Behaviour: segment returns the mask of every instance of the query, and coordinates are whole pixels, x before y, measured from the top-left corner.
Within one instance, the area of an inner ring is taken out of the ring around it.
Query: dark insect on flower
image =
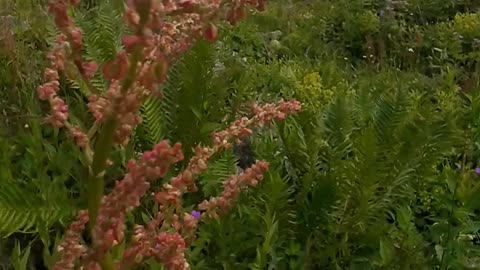
[[[253,152],[251,148],[251,144],[247,137],[243,137],[239,143],[234,144],[233,149],[234,153],[238,160],[237,161],[237,166],[243,170],[252,166],[256,161]]]

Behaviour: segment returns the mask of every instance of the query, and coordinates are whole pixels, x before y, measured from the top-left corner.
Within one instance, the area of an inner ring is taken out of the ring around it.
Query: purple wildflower
[[[198,211],[193,210],[191,214],[193,218],[198,220],[199,218],[200,220],[201,213]]]
[[[475,168],[475,173],[478,175],[480,175],[480,168]]]

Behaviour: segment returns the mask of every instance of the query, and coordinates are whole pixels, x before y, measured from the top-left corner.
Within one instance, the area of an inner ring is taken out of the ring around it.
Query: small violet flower
[[[193,210],[191,214],[193,218],[197,220],[200,219],[201,215],[202,214],[198,211]]]
[[[480,176],[480,168],[475,168],[475,173]]]

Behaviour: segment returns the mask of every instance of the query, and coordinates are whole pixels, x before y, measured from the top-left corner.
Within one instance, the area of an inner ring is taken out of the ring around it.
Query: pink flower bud
[[[78,127],[75,126],[70,129],[70,132],[72,136],[73,136],[76,142],[79,147],[84,149],[88,147],[89,143],[89,140],[87,135]]]
[[[131,9],[127,9],[127,10],[125,13],[124,18],[127,24],[131,26],[138,26],[139,22],[140,22],[140,18],[139,14],[134,11],[136,10]]]
[[[61,29],[67,27],[71,25],[71,21],[68,15],[67,10],[67,6],[62,2],[57,1],[53,1],[49,3],[49,7],[48,12],[56,17],[54,21],[56,26]]]
[[[54,69],[50,68],[46,68],[44,72],[44,78],[45,80],[50,82],[51,81],[57,81],[59,78],[58,71]]]
[[[179,6],[187,11],[191,11],[193,9],[194,5],[194,1],[192,0],[180,0],[178,4]]]
[[[279,120],[284,120],[285,118],[285,114],[281,112],[277,114],[276,119]]]
[[[39,99],[42,100],[48,100],[49,98],[54,96],[56,92],[55,85],[59,86],[58,85],[58,82],[55,81],[55,83],[51,82],[40,86],[37,88],[37,94]]]
[[[82,49],[83,45],[82,38],[82,34],[80,29],[78,28],[73,28],[71,31],[72,40],[73,52],[76,53],[80,52]]]
[[[105,65],[102,70],[103,74],[107,79],[118,80],[122,79],[128,72],[128,64],[127,55],[124,53],[120,53],[117,57],[117,58],[113,60],[106,64]]]
[[[127,52],[131,52],[135,46],[140,45],[142,42],[142,38],[137,36],[131,35],[127,35],[122,37],[122,43],[126,49]]]
[[[209,23],[206,27],[204,31],[204,37],[206,41],[212,42],[216,41],[217,37],[218,31],[216,27],[216,26],[211,23]]]
[[[207,165],[205,161],[206,160],[199,159],[198,162],[198,166],[201,171],[203,171],[207,169]]]
[[[82,71],[83,71],[82,75],[85,80],[90,80],[94,75],[98,69],[98,65],[93,61],[89,62],[87,62],[82,64]]]

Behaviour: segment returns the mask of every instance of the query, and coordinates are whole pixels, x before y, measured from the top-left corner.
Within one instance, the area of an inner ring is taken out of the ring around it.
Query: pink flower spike
[[[98,69],[98,65],[93,61],[89,62],[87,62],[82,64],[83,73],[82,75],[84,80],[90,80],[94,75]]]
[[[122,43],[125,48],[127,52],[131,52],[134,47],[141,44],[142,42],[142,38],[132,35],[127,35],[122,37]]]

